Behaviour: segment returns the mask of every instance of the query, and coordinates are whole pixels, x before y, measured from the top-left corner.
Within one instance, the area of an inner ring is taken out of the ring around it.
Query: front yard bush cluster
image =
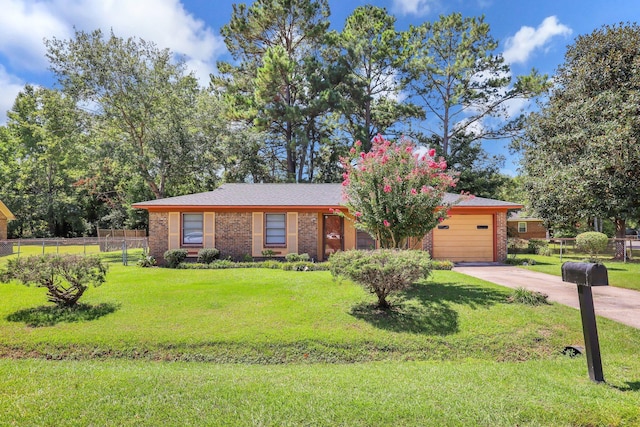
[[[408,289],[412,284],[421,279],[426,279],[431,272],[432,262],[428,252],[419,250],[402,250],[381,249],[372,251],[352,250],[333,253],[329,259],[330,271],[334,277],[345,277],[357,283],[378,297],[378,308],[387,309],[391,306],[386,299],[390,294]]]

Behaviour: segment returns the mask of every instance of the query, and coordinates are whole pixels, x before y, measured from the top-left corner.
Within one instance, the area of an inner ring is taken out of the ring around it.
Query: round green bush
[[[209,264],[218,259],[219,255],[219,250],[214,248],[202,248],[198,253],[197,262],[200,263]]]
[[[172,249],[164,252],[164,258],[168,268],[177,268],[186,258],[189,252],[185,249]]]
[[[605,251],[607,247],[608,242],[608,238],[605,233],[595,232],[586,232],[579,234],[576,238],[576,249],[581,252],[584,252],[590,255],[590,257],[595,257],[596,255]]]
[[[378,306],[384,310],[391,306],[386,299],[391,293],[407,289],[417,280],[428,277],[432,268],[429,252],[418,250],[400,250],[380,249],[372,251],[352,250],[333,253],[329,260],[330,270],[333,276],[340,276],[345,277],[357,283],[378,297]]]

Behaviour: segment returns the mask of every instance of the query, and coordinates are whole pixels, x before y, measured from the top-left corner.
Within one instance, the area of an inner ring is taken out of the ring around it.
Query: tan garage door
[[[456,262],[466,262],[477,261],[490,262],[494,261],[494,234],[493,215],[454,215],[439,224],[433,231],[433,255],[434,259],[449,260]]]

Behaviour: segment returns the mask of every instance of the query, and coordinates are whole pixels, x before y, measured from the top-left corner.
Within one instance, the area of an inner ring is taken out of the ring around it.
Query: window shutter
[[[263,212],[252,212],[252,257],[258,257],[262,256],[263,244]]]
[[[298,253],[298,212],[287,212],[287,253]]]
[[[204,224],[203,225],[203,229],[204,237],[203,244],[205,248],[215,248],[215,212],[205,212],[203,220]]]
[[[169,212],[168,217],[168,249],[180,249],[180,212]]]

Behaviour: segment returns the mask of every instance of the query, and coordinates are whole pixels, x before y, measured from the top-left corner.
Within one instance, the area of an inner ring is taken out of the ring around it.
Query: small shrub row
[[[174,249],[164,252],[164,258],[168,268],[178,268],[186,259],[188,255],[188,251],[185,249]],[[210,264],[219,258],[219,250],[214,248],[204,248],[199,250],[196,263],[206,264]]]
[[[236,262],[229,260],[217,260],[209,264],[201,263],[189,263],[183,262],[174,268],[185,269],[218,269],[241,268],[255,268],[278,269],[289,271],[325,271],[330,269],[326,263],[314,263],[306,261],[290,262],[283,262],[272,260],[268,260],[256,262]]]

